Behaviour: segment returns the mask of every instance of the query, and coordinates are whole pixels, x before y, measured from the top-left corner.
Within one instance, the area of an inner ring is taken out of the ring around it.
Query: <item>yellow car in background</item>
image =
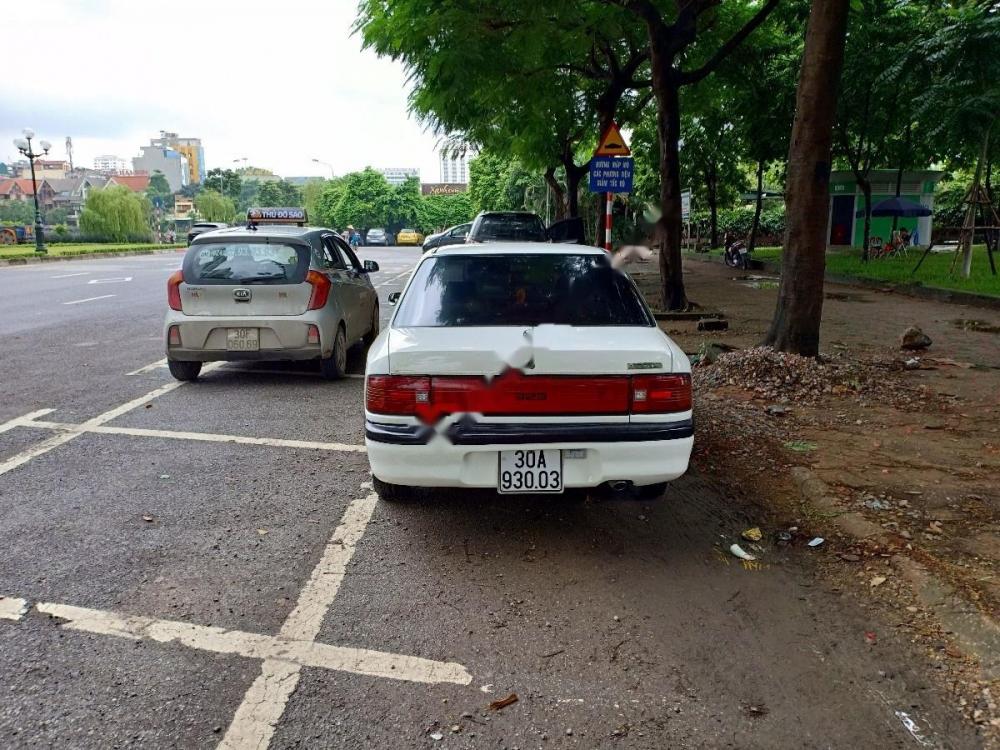
[[[417,246],[422,244],[424,240],[424,235],[413,229],[404,228],[397,233],[396,240],[396,245],[412,245]]]

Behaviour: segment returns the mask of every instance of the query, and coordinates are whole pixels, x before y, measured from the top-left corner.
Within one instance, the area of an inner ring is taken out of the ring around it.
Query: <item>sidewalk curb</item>
[[[891,282],[847,276],[840,276],[827,273],[824,278],[826,282],[890,293],[895,293],[917,298],[946,303],[982,307],[990,309],[1000,310],[1000,298],[981,295],[973,293],[914,284],[895,284]],[[698,255],[687,252],[684,257],[698,262],[722,264],[722,259],[705,254]],[[774,262],[754,260],[758,267],[765,272],[780,275],[782,267]]]
[[[103,258],[113,258],[148,255],[172,254],[185,251],[185,246],[176,248],[152,249],[125,251],[100,252],[61,256],[25,256],[24,258],[0,259],[0,267],[9,266],[18,266],[69,261],[91,260]]]
[[[977,658],[984,676],[991,680],[1000,679],[1000,625],[962,598],[952,586],[935,575],[924,565],[911,557],[898,553],[891,556],[890,565],[908,585],[922,605],[931,611],[961,649]],[[874,539],[885,545],[894,540],[882,527],[868,521],[860,512],[843,510],[836,502],[827,484],[806,467],[792,467],[791,476],[803,500],[813,508],[827,515],[830,523],[846,536],[858,539]]]

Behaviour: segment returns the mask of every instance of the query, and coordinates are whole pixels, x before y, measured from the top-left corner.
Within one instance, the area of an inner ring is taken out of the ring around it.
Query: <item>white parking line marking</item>
[[[21,420],[17,426],[22,426],[56,430],[68,433],[88,433],[174,439],[239,444],[297,448],[341,452],[366,452],[365,446],[350,444],[275,438],[266,438],[210,433],[179,431],[84,424],[77,424],[30,420]]]
[[[336,646],[305,640],[298,640],[143,616],[129,615],[63,604],[38,602],[35,606],[36,611],[64,620],[61,627],[70,630],[133,639],[138,638],[163,643],[176,643],[200,650],[267,660],[276,659],[300,669],[304,666],[338,670],[359,674],[418,682],[468,684],[471,677],[462,665],[379,651]],[[13,600],[23,608],[28,604],[23,599]]]
[[[130,376],[147,373],[159,368],[167,366],[167,358],[162,359],[147,365],[128,373],[127,376]]]
[[[49,277],[49,278],[54,279],[59,279],[75,277],[86,275],[89,275],[90,272],[78,272],[76,273],[62,274]]]
[[[71,432],[63,432],[53,436],[0,463],[0,476],[53,449],[86,433],[83,429]],[[95,417],[79,425],[80,428],[98,426],[110,421],[150,401],[174,390],[183,385],[180,380],[160,387],[144,395]],[[24,426],[31,426],[36,424],[31,418],[23,417],[12,421]],[[203,369],[204,372],[216,369],[217,363],[212,363]]]
[[[0,424],[0,434],[18,427],[24,426],[24,422],[34,420],[41,416],[44,416],[56,410],[52,409],[41,409],[16,418],[4,423]]]
[[[92,279],[87,282],[89,284],[98,284],[113,283],[130,282],[134,277],[129,276],[127,277],[115,277],[99,279]]]
[[[117,296],[113,294],[108,294],[79,300],[72,301],[68,301],[63,303],[65,305],[73,305],[104,299]]]
[[[343,580],[348,565],[374,511],[378,496],[371,492],[364,497],[354,500],[345,513],[339,526],[334,532],[309,580],[302,589],[295,607],[281,628],[281,637],[308,640],[315,638]],[[269,660],[263,662],[260,674],[248,690],[219,746],[223,750],[268,747],[276,727],[298,682],[301,666],[291,670],[284,661]],[[469,684],[471,677],[462,666],[454,675],[458,684]],[[432,679],[431,675],[419,668],[410,674],[422,682]]]
[[[6,597],[0,596],[0,619],[5,619],[17,621],[21,619],[28,609],[28,602],[20,598]]]

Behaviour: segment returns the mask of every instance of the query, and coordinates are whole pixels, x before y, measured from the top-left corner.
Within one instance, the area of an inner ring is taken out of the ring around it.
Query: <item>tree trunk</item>
[[[663,308],[672,311],[684,310],[689,306],[684,287],[681,260],[682,220],[679,157],[680,118],[679,105],[679,85],[674,68],[669,36],[663,32],[650,28],[652,83],[658,106],[657,129],[660,152],[659,166],[661,215],[656,224],[661,280],[661,297]]]
[[[557,221],[565,219],[567,210],[566,201],[566,192],[555,176],[555,167],[550,167],[544,172],[544,177],[554,201],[555,217]]]
[[[756,240],[758,232],[763,202],[763,178],[765,166],[765,161],[762,159],[757,162],[756,181],[757,190],[756,195],[755,210],[750,235],[748,242],[748,253],[752,254],[755,249]]]
[[[867,177],[858,180],[858,184],[862,188],[864,203],[863,247],[862,256],[863,260],[868,260],[871,230],[871,211],[872,207],[871,203],[872,197],[871,185],[870,181]]]
[[[796,97],[796,112],[789,149],[786,190],[787,219],[782,273],[775,313],[765,342],[779,350],[809,356],[818,356],[824,281],[832,132],[842,67],[848,14],[850,0],[812,0]]]
[[[710,211],[710,245],[713,249],[719,247],[718,226],[718,202],[717,169],[714,163],[709,165],[706,175],[706,185],[707,199]]]
[[[579,185],[582,177],[586,172],[581,172],[570,159],[569,163],[564,163],[566,174],[566,181],[567,187],[566,191],[567,213],[569,218],[574,218],[579,216]]]

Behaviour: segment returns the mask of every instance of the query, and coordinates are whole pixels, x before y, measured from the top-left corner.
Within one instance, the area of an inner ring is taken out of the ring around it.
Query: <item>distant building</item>
[[[166,144],[168,139],[162,137],[151,141],[150,145],[141,147],[141,155],[132,159],[133,170],[137,173],[145,173],[148,186],[148,175],[160,170],[165,177],[172,192],[176,193],[190,183],[190,168],[186,155]]]
[[[864,243],[864,196],[851,171],[832,171],[829,180],[830,201],[828,238],[830,246],[846,246],[861,247]],[[936,170],[903,171],[900,187],[900,196],[930,209],[934,208],[934,195],[937,184],[945,174]],[[896,195],[896,185],[899,177],[897,169],[874,169],[869,172],[872,206]],[[928,244],[931,240],[932,216],[915,218],[898,218],[897,228],[905,228],[912,233],[916,233],[920,244]],[[887,217],[872,217],[869,235],[888,241],[891,237],[893,220]]]
[[[125,174],[131,171],[129,162],[124,158],[114,155],[101,155],[94,158],[94,169],[100,172],[111,174]]]
[[[185,156],[188,162],[189,184],[199,184],[205,181],[206,173],[204,150],[200,138],[179,138],[173,134],[169,134],[175,136],[170,146]]]
[[[476,152],[470,147],[462,148],[444,148],[439,152],[440,162],[440,183],[469,183],[469,162],[476,156]]]
[[[69,161],[57,160],[35,159],[35,175],[37,180],[51,178],[61,179],[65,177],[70,169]],[[30,176],[30,167],[29,172],[28,176]]]
[[[271,171],[264,168],[249,166],[236,170],[242,180],[246,181],[267,182],[281,181],[282,178]]]
[[[54,190],[54,208],[64,208],[68,211],[67,224],[74,226],[78,225],[79,213],[90,191],[103,188],[108,180],[104,177],[82,176],[75,176],[62,179],[52,179],[47,181]]]
[[[173,219],[174,221],[181,220],[185,220],[191,218],[191,214],[194,210],[194,204],[193,199],[192,199],[179,196],[175,197]]]
[[[28,178],[0,179],[0,201],[15,200],[27,201],[32,199],[34,195],[33,183],[30,177]],[[55,192],[47,180],[36,176],[36,182],[38,186],[38,201],[40,209],[45,210],[53,207]]]
[[[150,182],[150,177],[148,173],[125,175],[115,175],[110,177],[104,187],[123,186],[135,193],[140,193],[144,192],[148,189]]]
[[[419,179],[419,169],[415,168],[409,168],[393,167],[391,168],[384,168],[379,170],[383,175],[388,183],[392,185],[401,185],[411,178],[415,178]]]

